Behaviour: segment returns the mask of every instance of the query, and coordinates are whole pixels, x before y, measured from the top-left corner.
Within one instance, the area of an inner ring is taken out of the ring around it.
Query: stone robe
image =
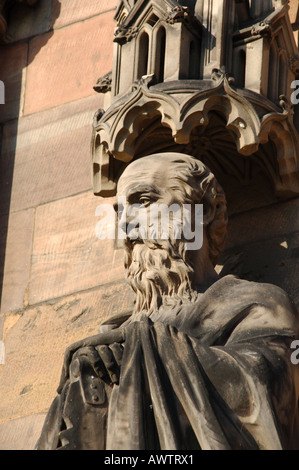
[[[291,341],[299,338],[297,309],[284,291],[275,286],[244,281],[232,276],[226,276],[215,283],[192,304],[164,307],[149,318],[145,316],[137,321],[132,318],[124,319],[123,324],[77,344],[68,350],[58,394],[48,413],[37,449],[180,450],[216,450],[299,449],[298,414],[298,367],[291,364]],[[99,344],[109,344],[116,341],[124,344],[119,384],[108,385],[97,375],[96,352]]]

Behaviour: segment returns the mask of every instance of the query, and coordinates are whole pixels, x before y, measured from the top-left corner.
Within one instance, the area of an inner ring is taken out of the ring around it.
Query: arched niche
[[[237,49],[234,53],[233,70],[233,75],[235,79],[235,86],[239,88],[244,88],[245,86],[246,70],[246,47],[242,47]]]
[[[279,52],[277,43],[275,37],[270,46],[269,60],[269,64],[268,87],[268,97],[271,101],[276,102],[278,98],[278,89],[279,67]]]
[[[232,133],[227,129],[225,117],[221,113],[212,111],[209,115],[208,123],[204,125],[198,125],[192,130],[189,144],[179,144],[175,142],[170,127],[161,124],[161,115],[153,116],[151,120],[140,134],[135,145],[135,153],[133,160],[141,158],[152,153],[165,152],[180,152],[192,155],[205,163],[215,175],[225,191],[228,204],[229,213],[234,214],[255,208],[265,206],[277,202],[278,198],[275,189],[274,181],[278,174],[279,169],[276,157],[277,152],[274,142],[270,139],[265,144],[261,144],[257,152],[250,156],[241,155],[238,151]],[[117,179],[129,163],[118,162],[118,170]]]
[[[138,53],[137,70],[137,74],[136,79],[140,79],[145,75],[147,75],[148,71],[149,61],[150,39],[149,35],[147,31],[142,31],[138,39]]]
[[[200,54],[201,48],[200,41],[196,38],[195,37],[190,41],[189,48],[189,69],[188,78],[192,80],[195,79],[195,80],[200,78],[200,69],[201,65],[200,58],[201,60]]]
[[[163,25],[155,29],[154,55],[154,73],[157,83],[161,83],[164,81],[165,67],[166,44],[166,30]]]
[[[279,54],[279,59],[278,64],[279,62],[278,79],[278,96],[283,95],[284,95],[288,85],[287,83],[288,79],[288,60],[287,55],[285,50],[281,50]]]

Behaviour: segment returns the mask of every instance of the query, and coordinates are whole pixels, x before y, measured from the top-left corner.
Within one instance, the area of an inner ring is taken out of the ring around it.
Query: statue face
[[[152,205],[156,204],[169,206],[178,202],[176,193],[170,185],[169,174],[171,170],[170,164],[165,158],[160,159],[158,158],[148,159],[144,158],[131,164],[120,178],[118,186],[118,199],[121,195],[122,201],[126,203],[126,211],[122,204],[118,204],[117,208],[120,219],[120,225],[122,229],[129,225],[133,217],[144,227],[144,224],[148,225],[150,219],[149,214]],[[140,205],[140,210],[137,212],[137,205]],[[128,238],[130,238],[130,231],[127,231]],[[131,209],[135,207],[136,211]]]
[[[125,231],[129,240],[143,239],[181,239],[184,234],[183,224],[188,222],[190,227],[185,226],[185,232],[191,227],[191,210],[185,206],[183,184],[177,178],[177,163],[183,161],[179,154],[160,154],[140,159],[129,165],[121,177],[118,184],[118,199],[115,207],[118,212],[120,228]],[[184,160],[192,158],[184,155]]]
[[[162,305],[165,298],[177,296],[182,300],[191,296],[191,267],[184,261],[185,249],[180,240],[174,242],[172,234],[167,233],[162,241],[159,229],[164,226],[153,218],[153,207],[158,205],[166,210],[176,205],[180,212],[180,183],[174,180],[175,162],[168,156],[157,155],[143,158],[134,162],[128,166],[119,180],[117,196],[119,223],[120,227],[127,233],[125,265],[129,283],[136,294],[135,303],[135,312],[144,312],[148,315],[155,311]],[[160,219],[166,220],[167,230],[171,220],[159,212]],[[140,236],[136,239],[136,232]],[[134,223],[132,227],[132,219],[134,219]]]
[[[226,228],[225,198],[222,191],[211,172],[199,161],[188,155],[175,153],[165,153],[144,157],[130,164],[119,179],[116,208],[119,216],[119,226],[126,232],[125,255],[125,265],[128,280],[136,295],[135,311],[149,314],[157,309],[171,298],[184,302],[196,298],[194,286],[205,280],[204,277],[213,269],[211,263],[212,257],[224,239]],[[197,216],[198,206],[201,210],[200,231]],[[153,214],[153,208],[162,207],[162,211]],[[186,225],[190,229],[187,237],[185,230]],[[186,205],[191,209],[185,213]],[[215,220],[215,230],[213,226]]]

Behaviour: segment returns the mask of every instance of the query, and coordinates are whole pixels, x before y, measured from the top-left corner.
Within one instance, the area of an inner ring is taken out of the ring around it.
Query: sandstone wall
[[[0,279],[2,286],[0,325],[0,338],[6,349],[1,348],[0,382],[0,449],[32,449],[38,437],[45,415],[56,393],[65,348],[71,343],[85,336],[96,334],[100,322],[108,316],[132,308],[132,296],[124,281],[123,252],[115,247],[113,241],[99,241],[95,235],[95,207],[103,201],[92,194],[90,167],[90,149],[91,125],[94,112],[103,105],[103,95],[96,94],[92,88],[98,78],[112,69],[113,18],[117,0],[42,0],[33,12],[23,5],[18,6],[10,23],[10,44],[0,47],[0,79],[6,84],[6,105],[0,105],[1,166],[0,185]],[[227,250],[221,260],[226,272],[234,272],[245,278],[276,283],[288,290],[299,304],[298,272],[299,264],[299,200],[294,200],[233,217],[230,224]]]
[[[85,336],[97,333],[99,323],[109,315],[127,309],[133,300],[124,283],[121,250],[115,250],[113,241],[101,242],[95,237],[95,208],[101,201],[92,194],[90,159],[91,126],[94,112],[103,106],[103,96],[94,92],[93,88],[98,78],[112,69],[112,51],[116,0],[62,0],[41,0],[39,6],[32,10],[22,4],[16,8],[9,27],[10,43],[0,48],[0,79],[6,84],[6,105],[0,105],[1,139],[0,214],[0,279],[2,286],[0,326],[0,338],[5,344],[5,355],[0,366],[0,449],[22,449],[34,447],[47,410],[54,396],[59,379],[64,350],[67,345]]]

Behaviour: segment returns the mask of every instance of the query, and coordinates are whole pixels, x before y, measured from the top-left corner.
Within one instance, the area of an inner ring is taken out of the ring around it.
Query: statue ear
[[[206,226],[208,225],[214,220],[215,216],[215,207],[214,207],[206,201],[205,202],[203,205],[203,220],[204,226]]]

